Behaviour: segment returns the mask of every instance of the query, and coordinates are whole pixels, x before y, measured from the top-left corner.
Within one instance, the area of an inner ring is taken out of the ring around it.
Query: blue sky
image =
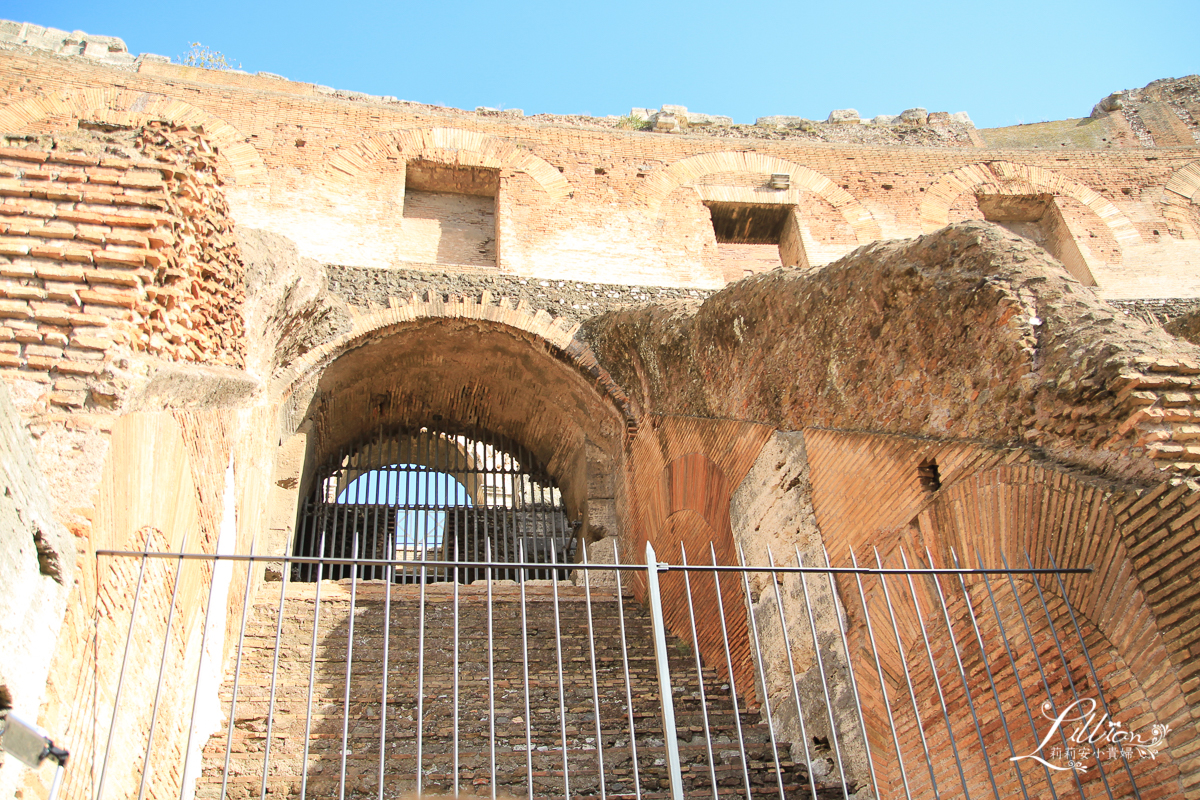
[[[1083,116],[1110,91],[1140,87],[1154,79],[1200,73],[1200,0],[1083,1],[1013,0],[1004,3],[946,2],[713,2],[550,1],[486,3],[473,0],[409,2],[344,1],[331,4],[208,1],[203,3],[0,0],[0,17],[124,38],[131,50],[180,57],[194,40],[221,52],[248,71],[269,71],[294,80],[460,108],[483,106],[524,109],[526,113],[624,115],[632,108],[672,103],[751,124],[757,116],[783,114],[822,119],[834,108],[856,108],[862,115],[895,114],[909,107],[968,112],[980,128]]]

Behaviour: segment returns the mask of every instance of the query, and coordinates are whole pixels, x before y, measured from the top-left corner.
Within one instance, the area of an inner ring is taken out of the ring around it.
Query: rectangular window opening
[[[1092,286],[1096,285],[1087,261],[1064,218],[1052,194],[1009,195],[993,194],[978,194],[976,200],[984,219],[998,224],[1012,232],[1037,244],[1061,262],[1069,273],[1086,285]]]
[[[705,203],[710,213],[717,245],[717,266],[727,282],[736,280],[783,266],[807,266],[795,206],[790,204],[721,202],[711,201]]]
[[[453,166],[418,160],[409,162],[406,170],[403,215],[402,257],[407,261],[443,265],[497,267],[496,226],[496,200],[499,189],[499,169]]]

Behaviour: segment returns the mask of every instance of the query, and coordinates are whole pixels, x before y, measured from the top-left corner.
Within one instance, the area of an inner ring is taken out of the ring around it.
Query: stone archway
[[[303,439],[304,456],[293,459],[294,474],[284,477],[305,496],[314,477],[312,469],[342,447],[366,440],[382,429],[409,430],[435,424],[483,431],[524,448],[559,490],[569,519],[581,521],[584,537],[607,535],[619,517],[612,492],[597,491],[595,486],[612,486],[626,433],[636,427],[636,410],[585,346],[573,339],[570,328],[541,311],[495,303],[419,301],[357,318],[353,331],[309,353],[274,384],[282,398],[281,440]]]

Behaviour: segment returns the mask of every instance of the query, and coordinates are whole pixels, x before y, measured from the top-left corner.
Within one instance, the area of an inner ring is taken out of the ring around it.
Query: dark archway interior
[[[310,494],[321,468],[353,444],[368,441],[382,431],[431,429],[481,431],[525,450],[561,494],[564,512],[571,521],[587,519],[588,487],[598,475],[612,476],[620,455],[626,421],[614,402],[569,356],[536,335],[496,323],[461,318],[425,320],[400,326],[364,338],[331,363],[322,374],[307,415],[308,453],[300,488],[302,497]]]

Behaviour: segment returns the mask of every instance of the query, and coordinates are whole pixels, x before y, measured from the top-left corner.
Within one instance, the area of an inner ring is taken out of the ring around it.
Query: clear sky
[[[0,0],[0,18],[123,38],[132,51],[180,57],[197,40],[251,71],[268,71],[295,80],[456,108],[501,107],[536,113],[611,115],[669,103],[751,124],[759,116],[782,114],[824,119],[834,108],[856,108],[865,118],[919,106],[932,111],[967,111],[979,128],[1086,116],[1096,102],[1112,91],[1140,87],[1154,79],[1200,73],[1200,0],[1011,0],[1004,2],[913,0],[668,1],[513,0],[509,2],[376,0],[266,2],[258,0],[192,2]]]

